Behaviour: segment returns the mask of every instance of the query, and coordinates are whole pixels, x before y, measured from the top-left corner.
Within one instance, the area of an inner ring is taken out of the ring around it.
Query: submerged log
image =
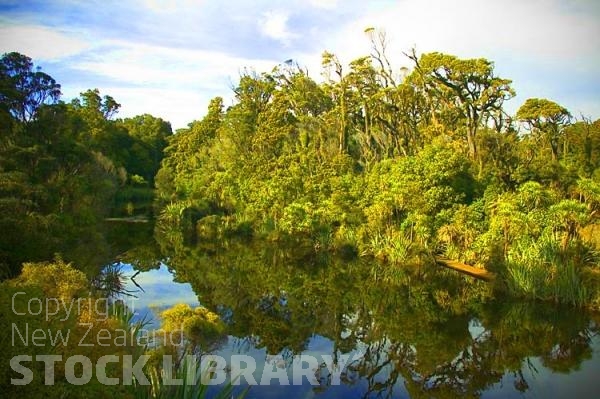
[[[496,276],[495,274],[484,269],[479,268],[456,261],[440,257],[436,257],[435,259],[437,263],[443,266],[460,272],[485,281],[490,281],[494,280]]]
[[[148,223],[149,219],[145,216],[133,216],[129,217],[113,217],[105,218],[104,221],[109,222],[115,222],[136,223]]]

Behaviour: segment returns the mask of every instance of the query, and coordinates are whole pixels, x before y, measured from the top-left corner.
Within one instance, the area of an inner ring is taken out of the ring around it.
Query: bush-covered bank
[[[203,307],[191,308],[183,303],[157,313],[161,325],[157,328],[151,327],[149,318],[136,319],[123,296],[115,295],[123,292],[124,277],[117,266],[109,267],[90,282],[84,273],[59,258],[51,262],[25,264],[21,276],[0,283],[0,322],[1,340],[0,363],[6,365],[0,374],[0,387],[6,398],[27,395],[50,398],[172,398],[205,398],[208,387],[188,381],[184,387],[170,386],[163,365],[163,355],[170,354],[174,360],[173,378],[190,378],[186,373],[186,364],[179,361],[186,355],[208,350],[223,335],[224,327],[218,316]],[[125,370],[135,364],[142,355],[149,356],[142,370],[147,381],[138,380],[136,373],[128,383]],[[224,386],[216,397],[232,397],[232,386]],[[83,366],[72,365],[73,358]],[[15,358],[20,358],[19,364],[14,363]],[[84,369],[86,362],[90,369]]]
[[[318,83],[299,67],[281,66],[266,74],[243,73],[235,89],[236,102],[226,110],[220,97],[210,102],[207,115],[172,137],[155,180],[160,222],[177,226],[198,241],[231,235],[256,236],[274,241],[292,240],[319,251],[336,251],[379,258],[391,265],[424,262],[439,254],[501,273],[510,292],[516,295],[596,307],[598,290],[593,278],[598,268],[597,246],[586,232],[598,221],[600,202],[600,121],[575,120],[566,108],[548,99],[527,99],[513,116],[506,112],[503,104],[515,95],[510,80],[496,76],[493,63],[485,59],[464,59],[441,53],[409,54],[414,67],[402,77],[388,68],[382,43],[373,41],[374,53],[343,66],[333,53],[323,53],[324,82]]]

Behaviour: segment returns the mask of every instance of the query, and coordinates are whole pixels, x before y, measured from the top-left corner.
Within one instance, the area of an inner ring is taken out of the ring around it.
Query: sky
[[[600,119],[600,0],[287,0],[283,1],[199,0],[79,0],[0,0],[0,53],[16,51],[26,55],[62,85],[63,100],[69,101],[88,89],[98,88],[102,95],[109,95],[122,105],[119,116],[126,117],[148,113],[171,122],[174,129],[182,128],[205,115],[210,98],[224,96],[226,106],[233,103],[233,87],[244,70],[267,72],[290,58],[306,69],[314,80],[321,80],[321,55],[325,50],[334,53],[345,63],[370,53],[370,42],[364,30],[370,26],[387,33],[389,57],[396,69],[412,66],[404,54],[415,48],[418,54],[435,51],[456,55],[461,58],[486,58],[494,62],[496,75],[512,80],[517,96],[506,104],[509,112],[515,112],[528,97],[548,98],[566,107],[576,117]]]

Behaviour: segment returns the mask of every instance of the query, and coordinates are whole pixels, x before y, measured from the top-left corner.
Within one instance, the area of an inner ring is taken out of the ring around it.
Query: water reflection
[[[134,295],[122,298],[135,313],[136,317],[139,319],[146,317],[153,317],[157,310],[162,310],[173,306],[179,303],[184,303],[193,306],[199,306],[198,297],[192,289],[191,285],[187,283],[178,283],[173,280],[173,275],[168,269],[166,265],[161,264],[158,269],[154,269],[144,272],[139,272],[130,264],[120,262],[121,270],[128,279],[125,289]]]
[[[490,285],[443,269],[431,268],[394,270],[394,281],[377,281],[376,274],[381,266],[365,261],[350,262],[271,243],[250,243],[226,242],[191,246],[162,244],[161,258],[169,265],[139,275],[136,279],[146,292],[140,294],[140,304],[168,303],[198,301],[219,314],[227,324],[229,337],[216,353],[226,357],[237,353],[253,355],[259,368],[289,366],[288,360],[299,354],[328,355],[335,359],[345,355],[356,357],[341,376],[342,385],[333,385],[325,370],[317,370],[319,386],[312,386],[305,380],[302,386],[254,386],[248,397],[402,397],[421,398],[538,396],[543,397],[595,397],[600,390],[600,343],[597,325],[587,313],[540,303],[512,302],[493,297]]]

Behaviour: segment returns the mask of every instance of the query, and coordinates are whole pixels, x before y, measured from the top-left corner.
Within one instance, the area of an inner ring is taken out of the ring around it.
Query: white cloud
[[[146,113],[153,114],[171,122],[174,129],[184,127],[194,119],[199,119],[205,114],[208,103],[213,96],[220,95],[227,99],[232,93],[230,86],[232,82],[236,82],[244,67],[261,71],[270,71],[277,62],[269,60],[240,58],[213,51],[178,49],[132,43],[124,41],[107,41],[102,44],[102,50],[84,60],[72,60],[71,68],[100,75],[113,83],[104,87],[98,87],[103,94],[109,94],[122,104],[119,116],[126,117]],[[85,89],[65,91],[65,96],[76,96]]]
[[[297,36],[288,30],[289,13],[281,11],[268,11],[262,14],[262,17],[259,21],[259,28],[261,33],[265,36],[278,41],[287,46],[291,45],[291,40]]]
[[[121,106],[116,117],[121,118],[133,117],[137,115],[148,114],[161,118],[171,123],[173,131],[185,127],[195,119],[200,119],[206,114],[206,110],[211,97],[208,93],[197,90],[178,87],[174,88],[158,87],[127,87],[107,85],[99,88],[101,96],[107,94],[113,97]],[[71,86],[63,91],[63,96],[67,101],[78,96],[90,88],[82,86]]]
[[[72,64],[72,68],[93,72],[124,83],[135,84],[173,86],[177,85],[222,87],[215,79],[220,80],[230,78],[236,78],[240,70],[245,67],[254,68],[258,70],[269,70],[277,63],[275,61],[260,59],[250,59],[232,56],[222,52],[203,50],[181,49],[119,41],[105,41],[102,45],[102,50],[84,60],[76,61]]]
[[[560,0],[544,0],[530,1],[514,0],[492,1],[470,0],[444,1],[430,0],[405,0],[364,14],[360,19],[350,22],[334,36],[333,42],[346,52],[356,52],[355,42],[360,39],[366,26],[385,29],[393,40],[393,50],[407,50],[415,45],[420,52],[437,51],[451,52],[463,57],[492,55],[502,53],[518,57],[545,58],[568,57],[600,52],[598,15],[567,11]]]
[[[170,122],[174,130],[185,127],[195,119],[200,119],[205,115],[210,98],[200,91],[181,88],[163,88],[159,87],[125,88],[116,86],[103,88],[103,92],[110,95],[123,105],[119,112],[118,117],[131,117],[147,113]]]
[[[337,7],[339,2],[337,1],[339,0],[308,0],[308,3],[312,6],[316,8],[329,9],[333,9]]]
[[[141,5],[145,7],[154,12],[158,12],[162,13],[167,12],[179,12],[183,9],[193,8],[193,7],[202,5],[203,0],[142,0]]]
[[[388,55],[396,69],[412,64],[403,54],[415,46],[417,53],[438,51],[456,55],[463,58],[482,57],[495,61],[497,73],[501,76],[514,80],[517,97],[508,106],[522,103],[526,98],[535,96],[551,98],[574,110],[582,110],[589,115],[600,115],[599,102],[591,99],[591,94],[571,94],[575,87],[598,87],[599,81],[593,72],[600,63],[600,23],[600,7],[584,0],[569,1],[559,0],[542,0],[528,1],[514,0],[492,1],[470,0],[442,1],[436,0],[406,0],[368,9],[358,18],[350,21],[323,38],[320,52],[295,55],[301,64],[306,64],[312,72],[319,70],[321,51],[326,49],[336,54],[345,65],[353,59],[370,53],[370,43],[363,29],[371,26],[387,32],[388,42]]]
[[[5,53],[14,51],[22,53],[36,60],[54,60],[80,53],[91,46],[89,43],[81,37],[77,37],[77,33],[36,25],[16,25],[8,24],[0,27],[0,53]]]
[[[100,16],[94,26],[79,22],[78,32],[64,21],[62,29],[41,26],[51,20],[46,13],[22,19],[22,24],[0,17],[0,51],[21,51],[38,61],[50,60],[66,74],[73,73],[72,81],[63,86],[64,96],[95,87],[122,103],[121,116],[150,112],[171,121],[175,128],[186,126],[192,119],[202,117],[209,99],[216,95],[231,98],[230,84],[235,82],[245,66],[266,72],[284,59],[292,58],[307,69],[313,78],[319,79],[321,68],[321,53],[325,50],[334,52],[346,66],[352,59],[370,53],[370,43],[363,30],[369,26],[385,30],[389,39],[388,54],[395,69],[412,64],[402,53],[415,46],[418,52],[439,51],[466,57],[485,57],[495,61],[498,75],[515,79],[515,87],[520,97],[537,96],[552,98],[573,110],[583,109],[589,114],[600,115],[598,104],[589,92],[600,84],[594,73],[600,63],[600,41],[599,6],[588,0],[514,0],[492,1],[470,0],[413,0],[368,2],[329,0],[288,1],[283,9],[274,7],[272,1],[262,0],[252,3],[209,2],[205,0],[178,0],[166,9],[166,0],[140,0],[119,12],[121,24],[115,27]],[[89,5],[80,15],[95,11],[95,6]],[[74,81],[80,70],[83,81]],[[587,98],[580,96],[583,90],[588,92]]]

